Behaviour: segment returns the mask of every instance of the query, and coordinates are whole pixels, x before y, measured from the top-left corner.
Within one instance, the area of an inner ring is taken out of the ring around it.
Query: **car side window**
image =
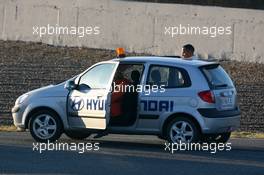
[[[165,88],[172,88],[189,87],[190,85],[190,79],[188,75],[187,71],[181,68],[174,67],[170,66],[164,66],[152,65],[149,70],[147,80],[147,84],[149,85],[153,85],[162,86]]]
[[[139,79],[140,81],[141,77],[144,67],[142,64],[119,64],[119,65],[116,72],[114,79],[118,78],[118,75],[120,79],[120,76],[124,78],[125,80],[126,78],[129,82],[133,82],[132,76],[131,75],[133,71],[135,71],[139,72],[140,76]]]
[[[80,85],[84,84],[89,86],[90,88],[95,89],[103,89],[107,88],[108,82],[109,84],[110,79],[115,67],[115,64],[113,63],[105,63],[96,66],[87,71],[86,73],[82,75],[80,79],[79,84]]]

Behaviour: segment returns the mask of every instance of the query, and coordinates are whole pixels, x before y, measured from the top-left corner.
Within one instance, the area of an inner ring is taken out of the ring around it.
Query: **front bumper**
[[[12,110],[12,116],[14,124],[14,125],[20,129],[25,129],[25,125],[23,121],[23,114],[24,110],[22,109],[24,109],[23,106],[19,105],[15,105],[12,109],[11,112]]]

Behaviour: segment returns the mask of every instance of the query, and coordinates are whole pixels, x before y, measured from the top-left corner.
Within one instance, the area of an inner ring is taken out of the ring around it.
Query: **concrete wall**
[[[27,0],[23,1],[19,0],[0,0],[0,39],[5,40],[17,40],[42,42],[55,45],[84,46],[94,48],[102,48],[113,49],[117,47],[124,47],[130,51],[141,52],[162,55],[179,55],[183,44],[192,43],[196,48],[197,52],[201,57],[206,58],[212,57],[219,58],[229,58],[244,61],[249,61],[264,62],[264,38],[263,34],[264,28],[264,11],[260,10],[235,9],[229,8],[196,6],[192,5],[164,4],[99,0]],[[100,35],[91,35],[81,38],[75,35],[48,35],[41,37],[33,34],[33,26],[48,26],[46,24],[64,26],[100,26]],[[173,37],[165,34],[165,27],[172,26],[180,26],[178,24],[203,27],[220,26],[227,27],[232,26],[232,34],[218,36],[214,38],[202,35],[180,35]]]

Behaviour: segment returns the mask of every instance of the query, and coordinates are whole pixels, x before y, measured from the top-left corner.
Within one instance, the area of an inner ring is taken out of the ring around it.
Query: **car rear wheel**
[[[200,133],[198,128],[194,122],[188,118],[184,117],[177,117],[171,121],[168,125],[167,130],[167,138],[168,142],[173,143],[187,143],[198,142],[200,137]]]
[[[90,133],[84,133],[77,131],[65,131],[65,134],[70,138],[76,140],[83,140],[91,135]]]
[[[57,114],[52,111],[48,110],[41,110],[33,114],[33,115],[30,120],[29,127],[30,132],[33,138],[38,142],[49,142],[47,141],[53,142],[60,138],[60,137],[62,133],[63,127],[62,123]]]

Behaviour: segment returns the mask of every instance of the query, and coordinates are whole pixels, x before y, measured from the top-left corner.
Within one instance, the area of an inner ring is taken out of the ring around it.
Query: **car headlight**
[[[16,104],[20,104],[24,102],[25,100],[29,95],[28,94],[24,94],[22,95],[17,99]]]

